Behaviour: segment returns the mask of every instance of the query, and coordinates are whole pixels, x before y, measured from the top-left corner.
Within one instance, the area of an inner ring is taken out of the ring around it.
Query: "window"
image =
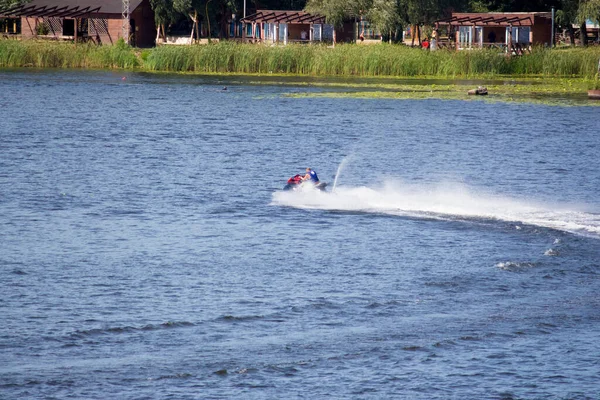
[[[460,26],[459,29],[459,39],[460,47],[470,47],[471,44],[473,40],[473,36],[472,27],[470,26]]]
[[[281,23],[279,25],[278,37],[279,35],[278,40],[281,42],[285,42],[287,39],[287,24]]]
[[[529,37],[530,39],[530,27],[513,27],[512,30],[512,39],[513,43],[525,44],[529,44],[530,42]]]
[[[5,34],[21,34],[21,20],[18,18],[7,18],[5,19],[0,19],[0,33]]]
[[[72,19],[64,19],[63,22],[63,30],[62,35],[65,36],[74,36],[75,34],[75,21]]]
[[[321,24],[313,24],[313,39],[316,41],[320,41],[321,39]]]
[[[477,45],[481,46],[483,42],[483,27],[475,27],[475,37],[474,41]]]

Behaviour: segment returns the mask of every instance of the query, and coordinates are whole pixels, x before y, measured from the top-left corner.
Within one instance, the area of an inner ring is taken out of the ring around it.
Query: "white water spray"
[[[346,165],[351,159],[353,155],[350,155],[343,158],[338,167],[336,173],[332,190],[332,192],[335,192],[336,187],[339,176],[340,176],[341,172]]]
[[[537,202],[533,200],[521,200],[501,195],[496,195],[460,184],[411,184],[389,181],[382,186],[372,188],[363,186],[338,188],[335,194],[316,191],[315,193],[281,192],[274,193],[272,204],[297,208],[360,212],[445,220],[464,220],[465,222],[479,219],[512,222],[516,224],[514,229],[520,229],[522,224],[544,227],[593,237],[600,239],[600,214],[565,205],[547,204]],[[336,181],[348,159],[346,158],[341,163],[336,176]]]

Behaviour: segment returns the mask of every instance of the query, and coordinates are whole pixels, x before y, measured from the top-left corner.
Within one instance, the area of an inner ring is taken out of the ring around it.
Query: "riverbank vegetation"
[[[90,44],[79,44],[75,46],[73,43],[40,41],[30,40],[25,41],[9,40],[0,40],[0,67],[7,68],[33,67],[38,68],[90,68],[94,69],[113,68],[129,69],[142,67],[140,60],[135,50],[121,41],[112,46],[98,46]]]
[[[269,46],[223,42],[206,45],[184,46],[165,46],[142,50],[133,48],[121,42],[112,46],[33,41],[0,40],[0,67],[7,68],[29,67],[44,68],[106,68],[135,69],[148,71],[207,73],[276,74],[288,74],[318,76],[381,76],[408,77],[423,76],[448,78],[465,77],[526,76],[575,77],[592,80],[598,74],[599,47],[554,49],[536,48],[532,53],[517,57],[510,57],[498,50],[454,51],[440,51],[432,52],[400,45],[383,44],[374,46],[340,45],[334,48],[318,45]]]

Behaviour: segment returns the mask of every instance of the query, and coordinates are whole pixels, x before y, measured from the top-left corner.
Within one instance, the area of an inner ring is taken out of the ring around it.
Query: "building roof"
[[[310,23],[320,24],[325,23],[325,17],[318,15],[308,13],[304,11],[265,10],[257,10],[257,12],[241,19],[241,22],[248,23],[279,23],[302,24],[312,24]]]
[[[536,17],[547,18],[551,18],[551,13],[543,12],[519,13],[503,13],[493,12],[491,13],[452,13],[452,17],[436,21],[436,24],[443,25],[472,26],[470,25],[485,26],[533,26]]]
[[[89,0],[34,0],[21,6],[13,7],[8,9],[0,10],[0,15],[7,17],[67,17],[72,18],[86,16],[92,14],[122,14],[123,0],[105,0],[101,1]],[[130,10],[133,11],[139,6],[142,0],[130,0]]]

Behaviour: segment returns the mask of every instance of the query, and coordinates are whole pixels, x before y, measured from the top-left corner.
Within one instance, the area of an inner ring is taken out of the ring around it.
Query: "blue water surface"
[[[234,78],[103,72],[0,70],[0,314],[0,398],[163,399],[387,398],[420,399],[599,399],[600,285],[600,113],[597,107],[568,107],[471,101],[317,98],[288,96],[322,89]],[[312,166],[329,186],[329,192],[280,192],[287,178]]]

